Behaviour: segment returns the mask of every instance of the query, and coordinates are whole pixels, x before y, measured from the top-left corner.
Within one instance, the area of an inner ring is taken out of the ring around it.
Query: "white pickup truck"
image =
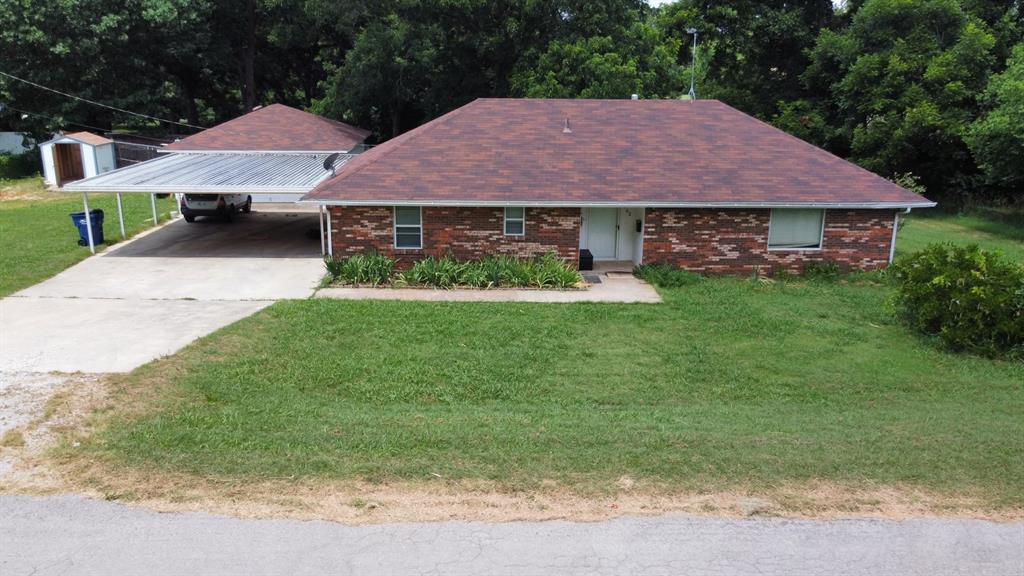
[[[244,194],[186,194],[182,197],[180,208],[182,214],[186,222],[194,222],[197,216],[216,216],[230,222],[239,211],[247,213],[251,211],[252,200],[251,196]]]

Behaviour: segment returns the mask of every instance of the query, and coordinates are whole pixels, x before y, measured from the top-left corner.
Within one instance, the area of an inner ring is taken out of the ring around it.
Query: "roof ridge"
[[[427,133],[431,132],[440,126],[446,124],[482,99],[478,98],[465,105],[459,107],[433,120],[419,126],[405,133],[395,137],[379,145],[389,147],[366,161],[348,170],[343,170],[336,176],[321,183],[322,186],[332,182],[340,182],[360,172],[369,166],[373,165],[389,155],[402,144],[412,141]],[[357,161],[360,156],[356,155]]]
[[[226,123],[242,118],[247,115],[253,113],[257,113],[275,107],[279,107],[311,116],[314,120],[326,122],[335,127],[341,129],[354,135],[362,135],[364,138],[371,133],[370,131],[357,127],[342,121],[331,118],[306,110],[279,102],[275,102],[250,111],[247,113],[225,122]]]

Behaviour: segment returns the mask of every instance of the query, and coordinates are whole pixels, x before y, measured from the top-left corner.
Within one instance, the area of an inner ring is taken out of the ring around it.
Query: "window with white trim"
[[[416,206],[396,206],[394,209],[394,242],[395,248],[402,249],[418,249],[422,248],[422,227],[421,208]]]
[[[768,242],[769,250],[786,250],[821,249],[825,209],[771,209]]]
[[[506,207],[504,210],[504,235],[519,236],[525,235],[525,207]]]

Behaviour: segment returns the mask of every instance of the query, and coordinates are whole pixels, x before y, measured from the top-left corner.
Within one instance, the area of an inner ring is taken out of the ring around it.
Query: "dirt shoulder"
[[[19,386],[8,385],[0,390],[0,407],[21,402],[19,419],[4,436],[12,439],[0,447],[0,492],[37,495],[76,493],[164,512],[199,511],[242,517],[272,517],[327,520],[354,524],[461,520],[490,522],[559,520],[598,521],[623,516],[642,516],[674,513],[728,517],[765,516],[824,519],[863,517],[898,519],[934,516],[1012,521],[1024,520],[1024,509],[991,509],[978,497],[942,494],[904,486],[855,486],[823,481],[723,491],[684,492],[624,476],[604,494],[580,493],[574,486],[548,482],[532,490],[511,490],[489,481],[454,481],[439,477],[419,481],[379,482],[294,479],[249,480],[233,478],[201,478],[162,471],[125,468],[76,451],[77,439],[88,433],[95,413],[104,411],[111,379],[103,375],[36,375]],[[37,391],[26,395],[26,386]]]

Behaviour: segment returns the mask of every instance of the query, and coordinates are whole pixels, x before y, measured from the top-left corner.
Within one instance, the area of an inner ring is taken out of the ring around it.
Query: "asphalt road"
[[[1013,576],[1024,574],[1024,523],[1008,524],[958,520],[848,520],[827,522],[768,519],[735,520],[694,517],[625,518],[599,523],[554,522],[489,524],[463,522],[351,526],[315,521],[237,519],[196,513],[163,514],[75,496],[47,497],[0,496],[0,572],[3,576],[61,574],[146,574],[150,575],[211,574],[436,574],[440,575],[529,574],[814,575],[944,575],[948,574]]]

